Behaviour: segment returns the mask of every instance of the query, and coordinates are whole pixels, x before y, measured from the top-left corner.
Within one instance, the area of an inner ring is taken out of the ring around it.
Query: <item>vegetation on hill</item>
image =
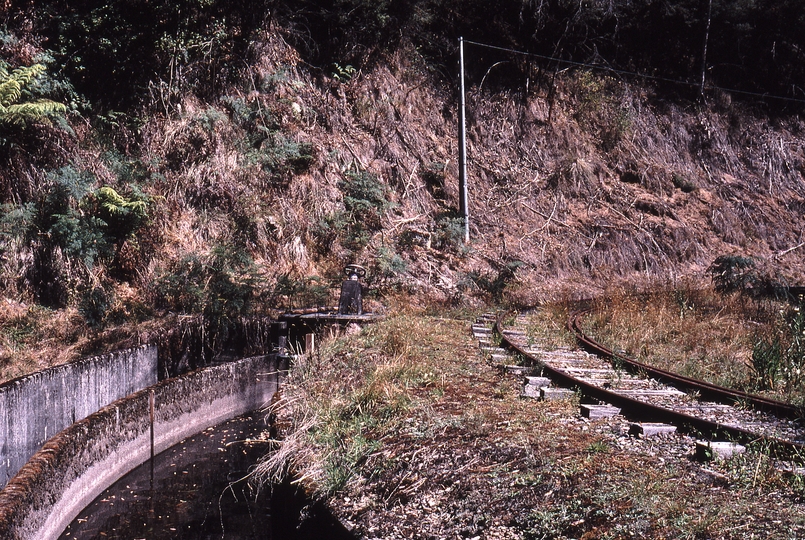
[[[312,491],[341,494],[344,512],[365,534],[414,534],[428,522],[437,535],[499,533],[499,537],[626,536],[733,537],[799,529],[801,476],[784,477],[764,454],[738,459],[707,472],[684,457],[646,457],[655,447],[602,428],[572,430],[571,403],[533,405],[518,398],[516,384],[479,361],[464,335],[470,316],[430,316],[429,305],[465,308],[488,302],[519,306],[616,290],[606,303],[645,321],[680,318],[656,339],[670,342],[674,332],[697,332],[689,342],[699,368],[716,357],[717,372],[689,371],[769,393],[801,386],[802,353],[800,308],[752,301],[801,281],[805,243],[801,225],[805,204],[805,124],[800,117],[805,96],[805,13],[797,0],[374,0],[103,0],[6,0],[0,9],[0,372],[2,380],[99,350],[158,340],[183,353],[183,368],[222,352],[226,339],[261,326],[253,317],[282,308],[329,305],[346,263],[366,265],[371,306],[401,313],[352,340],[333,340],[317,355],[303,356],[287,386],[297,455],[290,444],[262,472],[282,476],[292,467]],[[465,245],[457,209],[457,47],[461,35],[466,43],[471,242]],[[720,292],[740,291],[734,311],[765,313],[768,320],[736,324],[730,314],[701,308],[699,285],[713,278]],[[604,336],[651,361],[685,363],[599,314]],[[656,316],[623,291],[657,289],[671,290]],[[543,323],[547,340],[565,340],[558,317]],[[374,523],[392,507],[416,510],[404,519]]]
[[[149,339],[177,320],[199,322],[217,344],[242,317],[282,307],[329,304],[343,264],[357,262],[370,266],[370,287],[376,295],[412,294],[426,302],[467,303],[476,298],[522,304],[558,297],[583,285],[671,282],[680,276],[707,277],[706,269],[721,255],[752,258],[782,281],[793,281],[802,268],[800,221],[804,205],[801,103],[719,90],[715,86],[801,99],[803,20],[793,1],[470,2],[323,0],[293,2],[226,2],[215,0],[78,2],[17,0],[5,4],[0,42],[0,91],[16,80],[19,86],[2,102],[7,120],[0,124],[0,232],[4,377],[8,377],[100,347]],[[467,44],[472,243],[464,246],[457,209],[456,86],[457,36],[541,55],[529,56]],[[559,60],[610,67],[620,72],[567,64]],[[25,121],[7,111],[25,105]],[[707,85],[699,97],[702,65]],[[624,71],[662,78],[648,79],[626,75]]]

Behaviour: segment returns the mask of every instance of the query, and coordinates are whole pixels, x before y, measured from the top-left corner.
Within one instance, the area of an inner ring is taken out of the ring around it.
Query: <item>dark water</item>
[[[290,540],[327,538],[348,540],[352,538],[343,528],[321,505],[313,504],[289,485],[255,491],[246,480],[249,470],[268,449],[267,443],[253,441],[266,428],[263,418],[259,413],[236,418],[185,440],[155,457],[153,463],[147,462],[122,478],[91,503],[62,534],[61,539],[147,540]]]

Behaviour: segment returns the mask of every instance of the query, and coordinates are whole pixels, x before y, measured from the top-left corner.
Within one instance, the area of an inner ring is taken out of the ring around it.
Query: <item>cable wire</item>
[[[613,68],[605,65],[588,63],[569,60],[498,46],[463,39],[463,43],[474,45],[479,47],[511,53],[577,67],[586,67],[620,75],[633,77],[693,87],[700,87],[699,83],[646,74]],[[707,85],[706,90],[719,90],[730,93],[747,95],[767,99],[773,99],[797,103],[805,103],[805,99],[787,97],[764,93],[727,88],[711,85]]]

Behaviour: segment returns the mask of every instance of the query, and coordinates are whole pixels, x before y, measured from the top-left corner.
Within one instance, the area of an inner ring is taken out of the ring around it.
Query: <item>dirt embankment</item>
[[[403,293],[456,305],[480,299],[526,304],[563,297],[585,287],[595,290],[620,284],[646,286],[706,277],[705,269],[721,254],[755,257],[777,279],[797,283],[804,265],[800,222],[805,205],[803,122],[797,117],[771,119],[722,95],[702,105],[669,101],[653,88],[579,69],[503,87],[492,70],[484,81],[468,80],[468,165],[472,242],[464,246],[457,208],[457,96],[453,76],[430,67],[412,46],[404,46],[363,66],[311,66],[273,29],[251,44],[253,63],[215,98],[188,97],[149,116],[135,131],[116,128],[110,153],[85,125],[69,143],[81,149],[69,167],[94,174],[93,190],[108,183],[124,194],[134,183],[150,197],[149,226],[115,248],[114,258],[96,260],[90,272],[70,251],[76,244],[45,248],[29,239],[44,237],[34,229],[8,241],[2,276],[8,295],[16,300],[6,321],[8,354],[37,347],[47,338],[17,331],[31,319],[57,320],[52,314],[31,315],[38,283],[60,285],[69,313],[53,334],[66,337],[36,358],[64,361],[64,344],[138,341],[137,320],[161,318],[167,312],[196,316],[217,309],[232,320],[270,306],[327,304],[326,287],[337,284],[344,264],[356,262],[370,267],[369,288],[381,295]],[[242,301],[215,306],[220,294],[209,285],[230,281]],[[96,340],[87,312],[107,333]],[[38,184],[47,185],[47,170],[32,170]],[[93,195],[71,202],[75,216]]]
[[[457,227],[457,95],[447,80],[429,70],[413,50],[402,50],[377,65],[345,75],[309,72],[293,60],[290,67],[299,78],[284,85],[285,98],[299,104],[301,118],[293,123],[294,136],[316,146],[318,159],[308,172],[293,179],[280,196],[292,210],[288,224],[301,233],[309,273],[323,272],[352,259],[373,265],[377,286],[392,285],[454,299],[472,290],[499,297],[503,290],[522,301],[553,297],[574,283],[603,288],[615,282],[667,283],[683,276],[700,277],[717,256],[726,254],[757,258],[780,278],[795,282],[802,268],[800,221],[805,204],[803,123],[797,117],[769,119],[725,96],[703,105],[668,102],[649,88],[593,72],[575,71],[503,92],[491,93],[469,80],[468,93],[469,187],[472,243],[463,247]],[[320,223],[345,207],[345,193],[338,181],[348,171],[368,171],[384,186],[390,204],[362,244],[350,240],[348,231],[322,237]],[[270,40],[261,70],[268,72],[285,69],[275,56],[279,42]]]

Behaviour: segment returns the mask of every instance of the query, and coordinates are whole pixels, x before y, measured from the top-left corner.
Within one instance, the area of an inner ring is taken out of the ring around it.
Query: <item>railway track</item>
[[[503,324],[501,317],[485,316],[472,328],[491,359],[498,364],[512,363],[512,355],[518,360],[508,369],[528,376],[526,387],[537,386],[543,398],[569,390],[580,392],[583,397],[582,413],[591,417],[620,413],[636,423],[632,424],[635,434],[649,434],[679,429],[709,441],[743,445],[762,444],[783,459],[801,461],[805,458],[805,431],[800,410],[788,404],[721,387],[648,366],[609,349],[585,334],[579,323],[586,312],[577,312],[570,316],[568,327],[575,335],[582,349],[559,348],[553,349],[543,347],[528,338],[526,320],[519,314],[511,324]],[[537,389],[531,388],[531,395],[537,394]]]

